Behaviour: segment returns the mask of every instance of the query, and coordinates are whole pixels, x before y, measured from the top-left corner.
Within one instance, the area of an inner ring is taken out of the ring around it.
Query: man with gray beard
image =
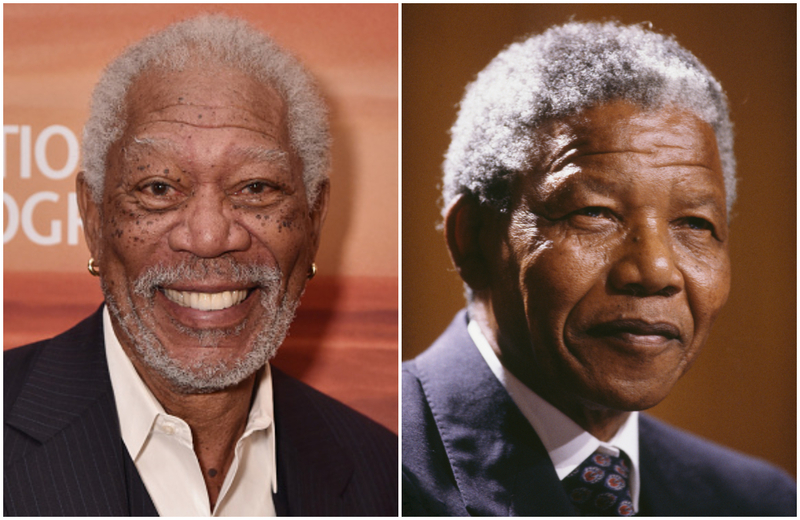
[[[72,330],[52,339],[5,353],[5,514],[16,516],[146,516],[397,515],[397,437],[369,419],[278,371],[267,363],[283,341],[307,281],[315,274],[314,260],[328,203],[329,136],[325,108],[308,74],[297,61],[243,22],[222,17],[200,17],[172,26],[130,47],[107,68],[94,91],[90,118],[83,133],[83,169],[77,180],[78,199],[91,256],[87,269],[100,279],[106,305]]]

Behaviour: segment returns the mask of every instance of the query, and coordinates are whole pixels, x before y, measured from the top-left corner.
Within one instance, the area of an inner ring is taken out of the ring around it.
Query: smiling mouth
[[[590,336],[597,337],[610,337],[625,338],[648,337],[662,337],[668,340],[680,339],[681,336],[680,331],[676,326],[666,323],[650,323],[640,320],[617,320],[593,326],[587,331]]]
[[[248,297],[248,290],[235,290],[213,293],[186,291],[178,291],[173,289],[163,288],[163,294],[171,301],[183,307],[204,311],[213,311],[226,309],[233,306],[241,303]]]

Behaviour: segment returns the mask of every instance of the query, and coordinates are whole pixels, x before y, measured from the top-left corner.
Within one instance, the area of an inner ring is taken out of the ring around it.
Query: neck
[[[180,418],[188,424],[191,430],[194,448],[205,482],[209,498],[211,510],[213,511],[226,476],[234,457],[235,447],[245,430],[258,374],[254,374],[237,385],[214,393],[198,394],[190,394],[180,391],[162,378],[137,362],[134,357],[134,365],[140,376],[167,413]]]
[[[630,412],[607,408],[580,400],[542,372],[535,358],[533,348],[519,349],[501,349],[500,345],[506,343],[518,345],[524,343],[519,340],[500,337],[499,328],[493,314],[481,300],[475,300],[469,307],[470,319],[476,321],[503,366],[525,385],[568,417],[586,431],[601,441],[607,442],[611,440],[628,418]]]
[[[575,403],[563,403],[560,407],[548,399],[548,401],[569,417],[585,430],[596,438],[601,441],[608,442],[614,437],[630,415],[630,412],[609,409],[600,407],[592,408],[585,406],[580,406]]]

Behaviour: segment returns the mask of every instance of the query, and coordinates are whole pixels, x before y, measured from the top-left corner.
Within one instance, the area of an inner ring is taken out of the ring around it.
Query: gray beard
[[[279,269],[255,265],[241,266],[230,258],[212,260],[198,259],[184,262],[177,266],[155,266],[148,269],[134,281],[133,292],[146,299],[150,308],[154,305],[155,293],[159,286],[169,285],[181,281],[193,281],[205,279],[210,273],[215,273],[230,281],[257,284],[261,292],[261,304],[267,312],[267,318],[256,335],[250,349],[239,359],[232,362],[209,359],[201,354],[208,348],[210,353],[217,348],[221,340],[231,335],[239,336],[247,324],[243,323],[234,330],[196,330],[174,323],[181,333],[194,338],[203,349],[200,356],[191,362],[182,362],[171,357],[161,342],[143,320],[129,295],[125,295],[128,312],[123,311],[103,279],[101,285],[110,313],[145,364],[181,392],[189,394],[211,393],[237,385],[255,373],[273,357],[284,340],[295,314],[299,299],[290,299],[286,294],[278,303],[282,275]]]

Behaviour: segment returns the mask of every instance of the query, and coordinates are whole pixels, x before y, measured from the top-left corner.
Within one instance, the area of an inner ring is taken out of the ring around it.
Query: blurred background
[[[411,359],[429,346],[464,305],[462,283],[452,266],[441,234],[435,228],[439,221],[441,166],[449,141],[448,130],[455,120],[457,105],[466,86],[503,47],[527,35],[570,20],[593,21],[615,19],[625,23],[651,22],[655,30],[672,35],[704,63],[727,90],[736,134],[735,149],[740,180],[731,231],[732,292],[699,359],[666,400],[648,412],[667,422],[739,450],[774,462],[796,477],[796,8],[795,4],[771,5],[651,5],[557,4],[535,5],[439,5],[405,4],[402,11],[402,358]]]
[[[274,364],[397,431],[398,340],[398,5],[162,4],[115,5],[17,4],[4,6],[4,349],[60,334],[94,311],[102,300],[98,281],[86,272],[87,254],[74,195],[75,176],[79,167],[78,141],[87,116],[91,90],[104,66],[130,44],[168,24],[204,12],[222,12],[248,20],[302,60],[318,81],[331,110],[333,157],[331,203],[317,260],[318,276],[309,283],[298,316]]]

